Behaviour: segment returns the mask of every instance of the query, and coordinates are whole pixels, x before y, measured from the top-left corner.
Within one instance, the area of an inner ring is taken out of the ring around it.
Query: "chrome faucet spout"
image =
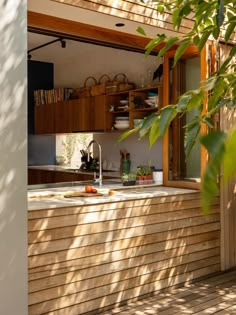
[[[98,146],[99,152],[99,178],[94,180],[99,183],[99,186],[102,186],[102,160],[101,145],[95,140],[91,140],[87,147],[88,156],[88,160],[90,156],[90,148],[92,144],[96,144]]]

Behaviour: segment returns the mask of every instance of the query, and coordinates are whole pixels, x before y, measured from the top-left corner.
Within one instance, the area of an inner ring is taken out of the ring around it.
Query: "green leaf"
[[[191,97],[187,105],[187,110],[189,111],[193,109],[194,108],[200,108],[201,104],[202,105],[204,97],[204,93],[203,90],[199,89],[197,90],[195,90],[191,91]]]
[[[188,102],[189,102],[192,96],[191,94],[187,92],[188,93],[183,94],[179,99],[177,107],[177,111],[180,112],[182,112],[186,110]]]
[[[212,32],[214,39],[217,40],[220,34],[220,27],[215,27]]]
[[[179,39],[178,37],[170,37],[163,48],[159,51],[158,56],[158,58],[162,57]]]
[[[164,13],[164,9],[165,9],[163,4],[159,4],[157,7],[157,11],[161,14]]]
[[[210,131],[206,136],[202,137],[201,142],[207,150],[210,156],[210,158],[203,177],[201,192],[202,198],[202,206],[205,213],[208,213],[211,205],[213,201],[219,190],[217,182],[218,175],[221,163],[223,160],[225,149],[225,144],[226,134],[222,131]]]
[[[164,34],[160,34],[162,35],[159,35],[155,37],[146,45],[145,50],[146,48],[145,54],[146,58],[154,48],[161,43],[166,39],[166,36]]]
[[[228,42],[228,41],[230,38],[230,37],[234,31],[236,26],[236,22],[233,22],[229,24],[226,30],[225,35],[225,41]]]
[[[213,76],[215,77],[209,77],[204,83],[204,90],[207,91],[211,90],[213,89],[215,84],[217,80],[217,77]]]
[[[222,98],[222,95],[224,95],[228,88],[227,84],[224,82],[223,78],[219,77],[218,80],[215,85],[213,89],[212,95],[209,97],[207,109],[210,111],[216,107],[218,103]]]
[[[171,122],[176,116],[177,115],[176,106],[174,105],[170,105],[163,108],[162,108],[160,116],[160,135],[163,136],[168,128]]]
[[[180,45],[177,49],[174,57],[174,65],[176,65],[177,61],[178,61],[185,51],[189,46],[190,42],[190,39],[184,39]]]
[[[153,145],[157,140],[160,136],[160,116],[157,116],[155,120],[153,122],[150,130],[149,137],[149,142],[151,148]]]
[[[225,182],[232,178],[235,174],[236,176],[236,165],[235,161],[236,153],[236,128],[235,128],[229,132],[228,136],[225,143],[225,153],[223,163],[223,173],[224,171],[223,181]]]
[[[153,122],[154,122],[157,116],[157,113],[153,113],[146,118],[144,120],[139,132],[140,138],[141,138],[147,135],[150,130],[151,127]]]
[[[139,128],[133,128],[135,129],[128,130],[124,132],[118,137],[117,141],[120,142],[122,141],[131,135],[138,132],[139,130]]]
[[[203,116],[202,119],[202,120],[208,127],[212,129],[214,126],[214,122],[212,118],[207,116]]]
[[[136,31],[142,35],[147,36],[147,35],[142,27],[139,26]]]
[[[200,53],[205,44],[209,37],[211,33],[211,31],[206,31],[208,32],[203,33],[203,35],[202,35],[198,44],[198,49],[199,53]]]
[[[199,36],[197,35],[196,34],[193,38],[193,42],[195,45],[199,45],[198,44],[200,40]]]
[[[200,131],[200,124],[198,116],[197,118],[194,118],[187,126],[186,124],[185,141],[185,150],[186,158],[188,158],[195,143],[198,138]]]
[[[200,89],[195,89],[197,90],[191,90],[183,94],[179,99],[177,106],[177,111],[180,112],[190,111],[194,108],[200,108],[202,104],[204,97],[204,91]]]
[[[174,28],[177,28],[178,29],[181,22],[180,11],[178,8],[176,8],[173,13],[172,18],[172,20]]]

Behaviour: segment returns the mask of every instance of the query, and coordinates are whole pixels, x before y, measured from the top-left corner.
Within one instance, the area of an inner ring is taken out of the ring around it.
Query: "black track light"
[[[66,48],[66,41],[62,39],[60,40],[61,42],[61,46],[62,48]]]
[[[30,54],[31,52],[47,46],[59,41],[61,42],[61,47],[64,48],[66,47],[66,41],[62,38],[58,38],[54,40],[41,45],[29,50],[28,51],[28,59],[30,60],[32,56]]]

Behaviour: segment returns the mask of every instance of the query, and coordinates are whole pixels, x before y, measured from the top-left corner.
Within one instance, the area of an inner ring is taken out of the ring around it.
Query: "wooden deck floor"
[[[187,285],[188,286],[173,289],[142,300],[131,303],[125,306],[104,312],[100,315],[160,315],[169,315],[196,314],[194,315],[214,314],[221,315],[236,314],[236,270],[230,272],[224,273]]]

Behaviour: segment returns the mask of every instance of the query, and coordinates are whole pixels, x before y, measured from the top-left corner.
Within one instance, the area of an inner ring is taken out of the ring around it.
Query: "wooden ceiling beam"
[[[140,36],[121,32],[87,24],[65,19],[60,18],[39,13],[28,11],[28,27],[29,31],[32,31],[50,35],[56,34],[58,36],[65,36],[65,38],[69,38],[81,41],[89,42],[97,44],[102,45],[134,51],[145,52],[145,46],[150,42],[150,38]],[[160,44],[155,48],[154,53],[158,52],[162,48],[164,44]]]

